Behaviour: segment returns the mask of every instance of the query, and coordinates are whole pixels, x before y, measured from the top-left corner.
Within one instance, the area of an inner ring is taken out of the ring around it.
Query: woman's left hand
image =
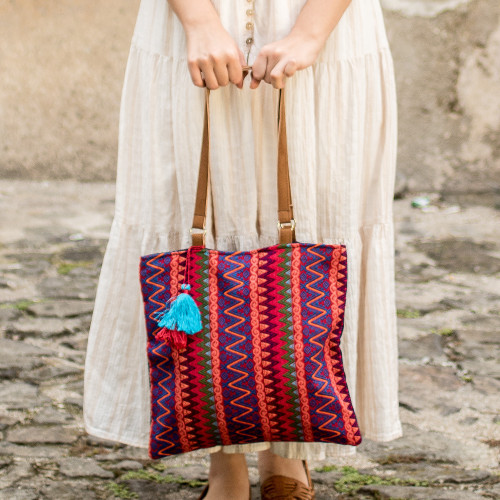
[[[304,69],[312,65],[316,60],[323,44],[317,40],[297,34],[291,34],[281,40],[265,45],[258,54],[252,66],[252,80],[250,86],[251,89],[256,89],[262,80],[272,85],[276,88],[283,88],[285,83],[285,78],[293,76],[296,71]]]

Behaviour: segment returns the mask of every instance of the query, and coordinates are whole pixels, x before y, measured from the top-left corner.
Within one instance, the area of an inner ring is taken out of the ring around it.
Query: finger
[[[252,77],[252,80],[250,84],[250,89],[257,89],[260,84],[260,80],[256,80],[256,79]]]
[[[252,80],[250,84],[250,89],[256,89],[259,85],[261,80],[264,78],[266,70],[267,62],[267,58],[261,51],[257,56],[252,66]]]
[[[274,67],[270,73],[270,80],[273,87],[279,89],[284,87],[285,74],[284,73],[285,67],[287,64],[287,60],[282,60],[277,63]]]
[[[265,77],[267,65],[267,57],[261,51],[257,56],[252,66],[252,76],[255,80],[260,81]]]
[[[219,87],[217,78],[214,72],[212,65],[208,62],[201,62],[201,70],[202,70],[206,87],[211,90],[215,90]]]
[[[192,61],[188,63],[188,68],[193,84],[198,87],[204,87],[205,83],[202,77],[200,69],[196,62]]]
[[[228,64],[227,68],[229,79],[229,81],[241,88],[243,81],[243,74],[242,67],[241,63],[237,60],[233,60]]]
[[[225,62],[217,62],[213,68],[214,73],[217,80],[218,85],[222,87],[228,85],[229,81],[228,68]]]
[[[284,73],[286,77],[290,77],[293,76],[298,69],[298,66],[295,60],[290,60],[286,65],[284,71]]]
[[[279,51],[275,49],[267,58],[266,72],[264,78],[263,78],[267,83],[272,84],[272,79],[271,74],[276,66],[283,61],[283,54]]]
[[[272,77],[271,75],[276,66],[276,61],[271,60],[273,59],[268,58],[267,60],[267,64],[266,71],[264,78],[263,78],[266,83],[271,84],[272,84]]]
[[[247,63],[244,55],[240,48],[239,50],[238,48],[239,58],[240,65],[243,67],[246,66]],[[242,87],[243,89],[243,82],[247,75],[248,75],[249,71],[243,71],[242,74],[242,79],[240,84],[237,84],[237,87],[241,89]]]

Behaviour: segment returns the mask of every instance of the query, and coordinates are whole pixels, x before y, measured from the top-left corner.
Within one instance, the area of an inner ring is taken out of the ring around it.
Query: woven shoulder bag
[[[194,216],[191,231],[192,245],[187,249],[141,256],[140,276],[148,338],[147,342],[151,395],[150,458],[159,458],[214,446],[263,442],[322,442],[356,446],[362,441],[360,432],[347,387],[340,348],[347,283],[347,259],[345,246],[296,242],[289,174],[286,131],[284,91],[280,91],[278,130],[278,244],[254,250],[231,252],[205,248],[205,225],[210,168],[209,95],[207,90],[202,146]]]

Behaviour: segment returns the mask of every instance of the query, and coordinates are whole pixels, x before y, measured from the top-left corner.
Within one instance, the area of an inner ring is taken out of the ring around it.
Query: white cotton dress
[[[398,360],[395,303],[392,205],[396,158],[397,124],[393,68],[379,0],[353,0],[313,66],[301,71],[286,82],[287,125],[291,183],[297,242],[346,244],[348,256],[348,288],[342,348],[348,385],[363,437],[378,441],[390,441],[402,435],[398,404]],[[194,207],[204,109],[204,90],[192,85],[187,66],[185,37],[181,24],[165,0],[142,0],[129,56],[122,97],[115,215],[103,263],[89,337],[85,369],[84,420],[88,434],[141,447],[148,447],[150,420],[150,397],[145,325],[138,272],[139,256],[156,252],[183,249],[191,245],[190,230]],[[277,243],[276,151],[277,91],[263,82],[257,90],[249,90],[249,77],[242,91],[231,85],[211,93],[211,162],[212,184],[209,200],[207,247],[231,251],[255,249]],[[223,23],[251,64],[263,46],[287,35],[306,0],[212,0]],[[318,459],[355,453],[355,447],[331,444],[259,443],[250,445],[223,447],[226,452],[270,450],[288,458]]]

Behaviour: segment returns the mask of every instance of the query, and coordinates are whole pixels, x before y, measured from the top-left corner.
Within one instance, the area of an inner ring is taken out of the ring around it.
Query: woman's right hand
[[[185,29],[187,38],[188,66],[193,83],[199,87],[207,87],[210,91],[227,85],[231,82],[241,89],[243,85],[243,67],[245,63],[244,55],[230,35],[224,28],[218,19],[198,24],[194,27]]]

